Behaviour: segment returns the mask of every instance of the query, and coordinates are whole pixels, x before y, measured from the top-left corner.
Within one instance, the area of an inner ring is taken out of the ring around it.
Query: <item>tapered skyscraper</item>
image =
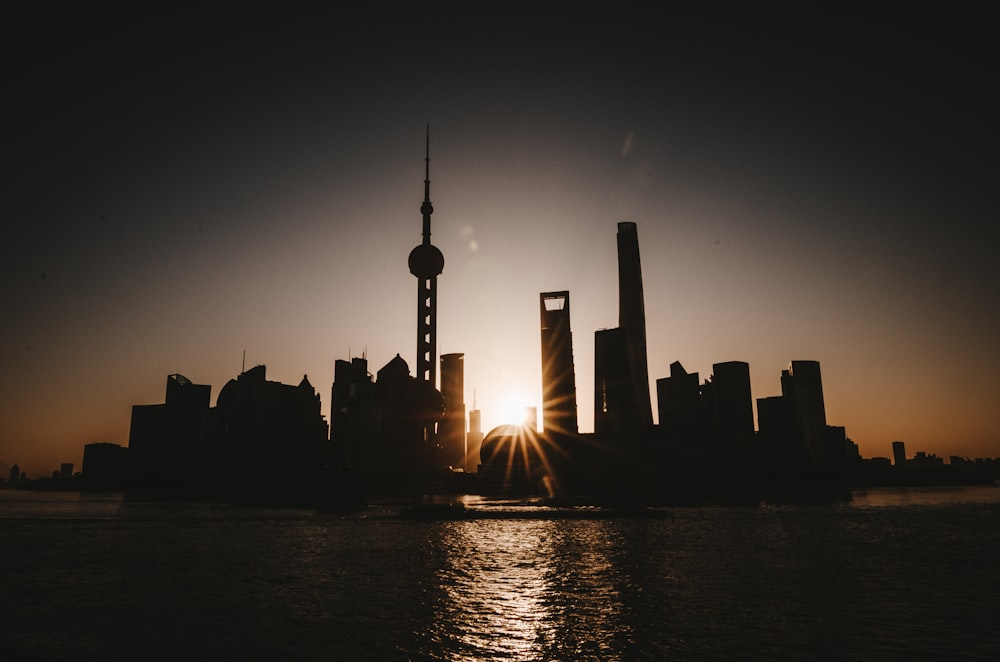
[[[569,291],[545,292],[540,294],[540,318],[542,373],[543,427],[546,433],[567,434],[574,435],[578,433],[578,426],[575,375],[570,318]]]
[[[422,231],[422,243],[414,248],[409,255],[408,262],[410,272],[418,279],[417,304],[417,349],[416,378],[427,383],[436,388],[437,359],[436,354],[436,306],[437,276],[442,273],[444,264],[443,253],[431,243],[431,217],[433,210],[429,195],[430,186],[429,173],[429,126],[426,140],[424,200],[420,208],[423,220]]]
[[[629,368],[635,400],[635,412],[637,428],[641,430],[652,426],[652,417],[649,391],[643,292],[636,222],[619,222],[617,236],[619,271],[619,325],[624,333]]]
[[[652,415],[648,381],[644,306],[637,231],[635,222],[619,222],[617,235],[619,278],[619,327],[595,332],[595,432],[599,435],[613,437],[640,434],[652,427]]]

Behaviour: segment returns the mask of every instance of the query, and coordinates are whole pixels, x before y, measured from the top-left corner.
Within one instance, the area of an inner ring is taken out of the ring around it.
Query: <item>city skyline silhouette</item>
[[[305,374],[297,386],[266,379],[266,365],[245,368],[226,384],[211,407],[211,386],[198,384],[179,374],[168,375],[164,404],[133,406],[127,447],[105,442],[85,444],[81,473],[65,462],[50,477],[32,478],[17,465],[4,465],[0,486],[43,490],[124,491],[131,496],[352,510],[386,497],[420,498],[399,514],[407,519],[463,519],[485,515],[462,504],[469,496],[546,497],[553,503],[627,504],[626,510],[589,510],[589,516],[654,516],[661,513],[636,506],[713,503],[806,502],[850,499],[852,487],[996,484],[1000,458],[942,458],[919,450],[910,458],[902,441],[892,441],[892,457],[864,458],[844,427],[827,419],[820,362],[794,359],[780,375],[781,395],[756,399],[756,425],[749,364],[739,361],[717,362],[703,382],[675,360],[668,376],[656,379],[658,423],[653,422],[647,378],[643,291],[637,223],[617,223],[620,327],[595,331],[594,433],[580,433],[569,291],[539,293],[542,411],[527,407],[523,422],[507,422],[485,433],[476,404],[467,417],[464,401],[464,353],[442,354],[439,386],[436,381],[436,276],[442,272],[444,257],[430,242],[429,136],[427,132],[422,243],[412,250],[407,263],[417,280],[417,374],[399,354],[376,371],[363,356],[337,360],[327,422],[321,412],[321,397]],[[568,513],[539,511],[538,516],[579,516],[573,508]],[[520,516],[502,509],[490,509],[490,517]],[[431,495],[460,500],[436,502]]]
[[[217,392],[246,362],[267,365],[270,378],[294,385],[306,374],[319,391],[326,421],[335,360],[365,355],[378,368],[399,352],[413,368],[413,282],[405,258],[417,242],[424,122],[434,130],[434,241],[448,260],[438,284],[438,354],[465,354],[465,406],[477,399],[485,432],[500,424],[499,404],[515,392],[541,411],[536,305],[539,292],[571,292],[580,429],[593,431],[593,332],[619,325],[614,226],[634,221],[641,229],[650,393],[675,361],[706,377],[716,362],[747,361],[754,400],[780,394],[777,376],[793,359],[821,362],[828,418],[845,427],[865,457],[888,456],[892,440],[942,456],[998,456],[992,405],[999,393],[997,278],[988,241],[995,134],[983,87],[989,79],[973,24],[916,15],[897,23],[875,13],[863,23],[845,14],[818,24],[794,15],[757,18],[745,32],[737,21],[694,14],[657,27],[615,19],[600,28],[586,17],[569,20],[577,36],[546,19],[533,26],[508,18],[449,37],[433,32],[356,34],[346,19],[306,25],[289,16],[271,26],[262,16],[244,17],[227,29],[212,21],[190,26],[169,17],[85,40],[68,23],[43,34],[38,17],[22,23],[9,217],[16,220],[6,245],[2,284],[10,322],[0,337],[7,382],[0,414],[0,460],[40,477],[63,462],[81,462],[83,443],[127,441],[131,405],[162,403],[162,377],[180,373]]]

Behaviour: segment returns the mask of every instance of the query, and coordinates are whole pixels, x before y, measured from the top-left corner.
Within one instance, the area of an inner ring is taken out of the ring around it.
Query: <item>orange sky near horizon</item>
[[[458,36],[435,31],[433,16],[410,33],[356,33],[344,17],[249,16],[233,23],[136,22],[134,33],[106,32],[85,39],[71,22],[22,21],[14,88],[21,102],[12,121],[10,229],[0,272],[6,316],[0,343],[5,380],[0,404],[0,462],[40,477],[69,461],[81,466],[83,444],[98,441],[126,444],[131,405],[163,402],[166,376],[175,372],[212,387],[212,399],[246,365],[266,364],[269,379],[295,384],[307,373],[328,414],[334,360],[366,354],[373,374],[398,352],[415,368],[415,284],[405,260],[420,238],[425,122],[431,122],[432,241],[446,257],[438,294],[438,353],[465,352],[466,407],[475,399],[488,431],[517,394],[540,406],[539,292],[570,290],[580,429],[592,431],[594,330],[618,326],[616,224],[637,222],[643,273],[651,392],[674,360],[706,379],[714,362],[748,361],[754,399],[780,394],[780,372],[794,359],[821,363],[828,423],[844,426],[865,457],[890,456],[892,440],[938,456],[1000,457],[995,407],[1000,395],[1000,285],[989,232],[995,222],[994,103],[987,98],[982,45],[956,17],[916,16],[910,25],[879,15],[858,26],[849,17],[735,16],[728,22],[692,11],[662,25],[636,25],[633,17],[575,17],[570,31],[560,22],[477,24]]]

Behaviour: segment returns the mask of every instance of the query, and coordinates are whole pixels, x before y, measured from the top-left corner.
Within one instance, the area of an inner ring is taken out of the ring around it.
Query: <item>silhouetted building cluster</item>
[[[204,443],[204,462],[213,477],[227,476],[243,484],[270,484],[314,477],[329,461],[327,424],[320,411],[320,397],[305,375],[297,386],[266,380],[266,366],[258,365],[228,382],[219,393],[216,406],[205,413],[202,438]]]
[[[139,483],[157,485],[198,482],[195,472],[200,468],[202,454],[202,430],[203,420],[210,405],[210,386],[195,384],[182,375],[174,374],[167,377],[165,402],[159,405],[133,405],[128,446],[131,464],[129,480]]]
[[[754,428],[749,369],[748,363],[736,361],[713,364],[713,376],[700,384],[698,372],[688,373],[678,360],[670,365],[669,376],[656,380],[657,404],[662,438],[670,445],[688,453],[717,452],[754,441]]]
[[[432,243],[428,131],[422,215],[422,242],[409,253],[408,268],[417,281],[416,375],[399,353],[372,376],[365,356],[335,361],[328,426],[320,412],[321,398],[305,376],[297,386],[268,381],[264,365],[243,371],[222,388],[212,408],[209,388],[177,374],[167,376],[165,403],[133,406],[128,448],[102,442],[85,445],[83,482],[87,489],[159,488],[223,495],[275,489],[312,495],[354,496],[364,491],[417,493],[439,489],[684,498],[752,498],[765,489],[862,482],[939,479],[943,460],[921,452],[907,461],[903,442],[892,442],[894,467],[886,457],[863,461],[844,427],[828,425],[819,361],[793,360],[780,376],[781,395],[758,398],[755,430],[749,365],[741,360],[716,363],[705,381],[674,360],[666,376],[655,380],[658,423],[654,425],[647,356],[644,303],[637,229],[635,222],[617,223],[619,322],[616,328],[596,330],[594,337],[594,434],[579,433],[569,291],[546,291],[539,294],[542,392],[542,431],[538,432],[534,414],[528,423],[500,426],[484,434],[475,401],[466,418],[463,353],[437,354],[437,277],[444,272],[444,256]],[[996,464],[952,458],[949,471],[979,477],[996,470]],[[54,477],[72,476],[72,465],[61,467]],[[9,482],[20,480],[15,465]]]
[[[966,458],[952,455],[946,464],[943,458],[919,450],[908,459],[904,441],[895,441],[891,443],[892,457],[874,457],[857,461],[857,470],[851,477],[854,486],[936,486],[970,484],[1000,484],[1000,458]]]
[[[354,358],[350,361],[336,360],[331,410],[331,440],[333,450],[340,466],[361,472],[370,480],[380,476],[402,481],[405,474],[425,474],[441,467],[445,460],[442,450],[434,438],[425,436],[445,416],[445,398],[427,382],[411,376],[406,361],[398,354],[379,370],[374,380],[368,371],[366,358]]]
[[[510,489],[543,490],[555,486],[577,490],[652,493],[667,491],[745,492],[798,477],[842,478],[851,462],[859,459],[856,446],[848,439],[844,427],[827,425],[820,367],[817,361],[793,361],[781,375],[781,396],[758,399],[759,432],[755,431],[749,365],[741,360],[713,364],[713,375],[702,383],[697,373],[688,373],[678,360],[669,366],[669,376],[656,380],[659,425],[653,425],[646,353],[644,304],[636,223],[618,223],[619,293],[619,327],[595,332],[594,435],[579,434],[577,423],[575,376],[568,290],[540,293],[540,318],[543,426],[541,435],[521,426],[502,426],[488,433],[483,443],[481,472],[491,485],[503,478]]]
[[[856,450],[846,437],[844,428],[827,425],[820,367],[817,361],[792,361],[788,368],[781,373],[781,396],[758,399],[758,426],[761,439],[771,452],[775,460],[783,466],[830,467],[841,468],[851,459],[856,458]]]
[[[330,461],[326,422],[320,412],[320,398],[305,376],[297,386],[266,380],[266,366],[259,365],[230,380],[219,393],[215,407],[210,407],[210,386],[195,384],[182,375],[168,375],[165,404],[133,406],[127,456],[111,444],[90,444],[85,449],[85,473],[87,485],[96,487],[122,481],[131,489],[184,489],[205,492],[251,489],[261,486],[285,485],[317,477]]]

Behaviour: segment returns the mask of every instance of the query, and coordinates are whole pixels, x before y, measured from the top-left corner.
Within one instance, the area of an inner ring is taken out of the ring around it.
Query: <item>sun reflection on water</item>
[[[485,520],[443,522],[439,540],[444,552],[435,578],[439,591],[431,637],[439,646],[435,653],[449,660],[595,659],[606,660],[623,659],[624,651],[632,649],[634,634],[623,602],[624,594],[632,591],[631,582],[619,566],[620,532],[611,523],[598,521],[580,522],[541,519]]]
[[[446,561],[440,572],[440,583],[446,595],[437,622],[448,626],[461,654],[451,659],[527,659],[540,657],[554,637],[554,622],[548,597],[551,593],[553,521],[519,522],[516,535],[511,535],[510,522],[481,521],[452,523],[442,537],[447,548]],[[441,632],[442,636],[449,637],[449,632]]]

